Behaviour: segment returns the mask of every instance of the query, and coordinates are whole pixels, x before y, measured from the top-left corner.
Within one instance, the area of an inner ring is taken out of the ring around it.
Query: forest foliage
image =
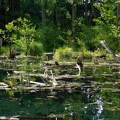
[[[20,54],[30,55],[41,56],[43,52],[53,52],[58,51],[60,52],[62,48],[70,48],[67,50],[78,51],[92,51],[90,52],[98,51],[98,49],[103,49],[99,42],[104,39],[112,50],[117,53],[120,52],[120,6],[119,1],[109,0],[99,0],[101,1],[93,0],[2,0],[0,3],[0,15],[2,19],[0,19],[0,41],[1,39],[0,46],[1,44],[0,53],[2,54],[8,51],[12,52],[15,51]]]

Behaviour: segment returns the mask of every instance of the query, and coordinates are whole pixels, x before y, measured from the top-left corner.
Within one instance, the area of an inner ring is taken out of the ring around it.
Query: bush
[[[53,57],[55,60],[66,60],[72,58],[73,50],[74,49],[67,47],[63,47],[65,48],[60,48],[56,49],[55,53]]]
[[[43,45],[40,43],[36,42],[32,42],[29,47],[30,47],[29,50],[29,55],[36,56],[42,56],[43,52]]]
[[[96,49],[98,50],[94,51],[94,56],[99,57],[106,57],[108,59],[112,59],[113,58],[112,54],[108,53],[107,52],[106,50],[102,49]]]
[[[17,48],[17,49],[21,54],[21,52],[27,55],[28,55],[30,50],[29,51],[30,46],[28,46],[32,44],[32,42],[36,41],[36,34],[39,32],[35,29],[37,28],[32,24],[30,20],[25,18],[19,18],[15,20],[14,20],[11,22],[5,25],[5,30],[0,30],[0,33],[4,35],[2,36],[6,39],[4,40],[9,40],[8,44],[11,48],[15,48],[13,47]],[[37,39],[41,38],[39,37],[41,36],[37,36],[38,37]],[[34,53],[33,51],[32,53]]]
[[[105,56],[107,55],[106,51],[103,49],[98,49],[94,51],[94,56],[98,57]]]
[[[90,51],[85,49],[85,51],[84,49],[82,54],[84,58],[92,58],[93,54],[94,53]]]
[[[58,28],[53,25],[47,25],[49,26],[45,26],[38,29],[39,30],[38,35],[40,35],[40,37],[38,37],[38,42],[40,39],[40,42],[42,42],[44,46],[44,48],[46,52],[50,52],[54,50],[55,49],[59,48],[59,47],[63,46],[63,42],[64,43],[62,38],[61,40],[60,34],[61,36],[61,32],[62,31],[58,30]]]
[[[10,50],[9,49],[11,48],[7,47],[1,47],[0,50],[0,55],[5,56],[9,56],[9,52]]]

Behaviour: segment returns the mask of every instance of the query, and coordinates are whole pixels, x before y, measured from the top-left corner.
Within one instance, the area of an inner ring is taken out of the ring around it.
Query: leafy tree
[[[11,44],[9,45],[16,47],[16,48],[21,50],[22,51],[27,55],[28,55],[30,48],[31,45],[36,39],[36,31],[35,26],[32,25],[30,21],[31,20],[29,20],[25,18],[21,19],[23,18],[19,18],[15,20],[14,20],[6,25],[5,28],[6,26],[5,34],[6,32],[5,37],[5,39],[8,39]],[[37,37],[41,37],[39,36],[37,36]]]
[[[120,9],[119,4],[119,0],[114,1],[114,0],[77,0],[2,0],[1,4],[0,13],[2,20],[0,18],[1,26],[4,30],[4,37],[3,46],[5,43],[10,46],[15,45],[16,48],[22,51],[27,55],[29,52],[30,46],[33,48],[35,47],[30,45],[34,42],[36,47],[36,43],[42,43],[46,51],[52,51],[57,48],[64,46],[67,46],[76,50],[83,49],[85,48],[93,51],[99,47],[99,41],[106,40],[110,45],[110,47],[117,51],[120,51],[119,49],[120,47],[116,47],[116,45],[120,44],[119,40],[120,38],[120,29],[119,25],[120,25],[119,21],[120,17],[119,13]],[[5,26],[6,22],[8,24]]]
[[[102,4],[95,4],[95,8],[96,7],[100,10],[101,14],[101,16],[99,18],[95,19],[96,24],[97,23],[95,27],[97,28],[96,31],[98,31],[98,35],[96,37],[100,39],[98,40],[105,40],[109,43],[110,47],[114,49],[116,51],[120,51],[120,48],[115,46],[117,45],[117,46],[119,45],[120,47],[120,40],[119,42],[120,36],[120,26],[117,24],[119,24],[118,22],[120,21],[116,20],[119,18],[117,18],[116,9],[117,5],[116,7],[115,1],[111,0],[104,0]]]
[[[59,30],[56,26],[52,25],[45,25],[47,26],[43,26],[38,29],[39,30],[38,34],[39,32],[39,35],[41,35],[39,40],[36,41],[41,41],[43,43],[44,47],[44,48],[47,52],[52,51],[53,51],[57,48],[63,45],[64,43],[64,41],[61,37],[62,33],[61,30]]]

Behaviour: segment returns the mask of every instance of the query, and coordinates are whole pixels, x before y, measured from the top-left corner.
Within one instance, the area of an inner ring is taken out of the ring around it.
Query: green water
[[[101,65],[96,67],[94,66],[86,66],[84,67],[84,71],[82,74],[86,75],[90,75],[94,76],[94,79],[82,79],[78,81],[86,83],[86,85],[81,87],[77,92],[67,91],[62,92],[60,91],[56,92],[56,91],[45,92],[41,92],[33,93],[35,92],[27,93],[29,92],[22,93],[16,92],[13,96],[8,93],[4,91],[0,91],[0,116],[21,116],[20,120],[33,120],[37,119],[42,120],[120,120],[120,88],[120,84],[119,65],[117,64],[111,64],[107,65]],[[10,75],[10,69],[17,69],[15,70],[21,69],[21,70],[25,69],[22,61],[17,61],[17,65],[14,66],[9,64],[9,67],[7,64],[7,70],[8,68]],[[2,81],[6,79],[7,78],[7,74],[5,69],[5,65],[1,67],[0,74],[0,80]],[[33,59],[32,62],[32,68],[33,72],[37,72],[39,73],[41,71],[40,66],[38,69],[38,60],[36,63]],[[51,118],[52,117],[46,117],[50,115],[56,115]],[[30,69],[31,66],[26,66]]]

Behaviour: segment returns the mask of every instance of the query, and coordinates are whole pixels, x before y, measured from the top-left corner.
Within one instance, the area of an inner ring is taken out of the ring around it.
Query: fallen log
[[[85,83],[71,82],[66,82],[56,81],[59,83],[55,86],[54,86],[51,84],[45,83],[33,82],[31,80],[29,86],[20,84],[20,85],[15,86],[11,87],[5,87],[1,86],[3,87],[0,86],[0,90],[4,91],[3,90],[7,91],[5,90],[10,90],[14,92],[18,92],[20,91],[24,93],[25,92],[33,92],[44,91],[48,91],[48,92],[52,90],[57,91],[70,91],[68,90],[74,91],[78,90],[80,88],[85,85]]]
[[[6,83],[2,82],[0,82],[0,87],[7,88],[9,87]]]
[[[61,75],[55,76],[53,77],[57,80],[70,79],[80,78],[82,79],[89,78],[87,79],[91,78],[90,79],[95,77],[91,76],[83,76],[75,75],[71,75],[65,74],[67,75]],[[38,77],[42,79],[52,79],[52,77],[51,76],[47,76],[47,77],[43,74],[29,74],[29,76],[34,77]]]
[[[120,89],[114,88],[103,88],[104,91],[110,91],[114,93],[118,92],[119,94],[120,90]]]
[[[63,114],[49,114],[51,115],[47,115],[33,116],[0,116],[0,120],[14,120],[27,119],[54,119],[55,118],[62,119],[66,116]]]

